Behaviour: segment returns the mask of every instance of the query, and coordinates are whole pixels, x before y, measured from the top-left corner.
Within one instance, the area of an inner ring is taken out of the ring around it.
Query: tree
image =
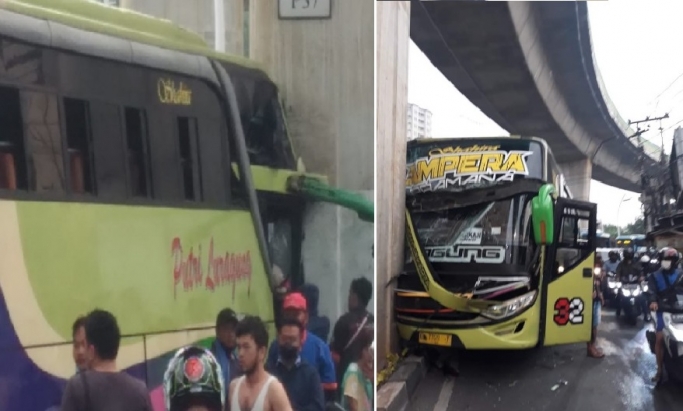
[[[612,237],[616,237],[618,232],[618,228],[616,225],[606,224],[604,225],[603,226],[603,232],[607,233],[608,234]]]
[[[646,232],[645,223],[644,218],[640,217],[633,222],[629,224],[623,229],[622,230],[622,234],[645,234]]]

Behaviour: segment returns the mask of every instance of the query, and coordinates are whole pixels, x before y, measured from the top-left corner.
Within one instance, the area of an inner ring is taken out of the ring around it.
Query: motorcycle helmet
[[[641,264],[648,264],[650,261],[650,257],[645,254],[643,254],[639,260]]]
[[[617,259],[618,256],[616,252],[612,250],[608,252],[608,257],[611,261],[613,258],[614,256],[614,259]]]
[[[164,376],[163,384],[165,404],[168,411],[185,411],[191,407],[201,405],[213,411],[222,411],[225,403],[225,384],[219,364],[213,354],[207,349],[196,346],[190,346],[178,350],[169,363]]]
[[[669,247],[665,247],[660,251],[659,260],[661,266],[664,270],[668,270],[676,267],[680,259],[680,255],[678,251],[674,249]]]
[[[623,256],[624,260],[633,260],[634,256],[634,252],[633,248],[629,247],[627,248],[625,248],[623,252]]]

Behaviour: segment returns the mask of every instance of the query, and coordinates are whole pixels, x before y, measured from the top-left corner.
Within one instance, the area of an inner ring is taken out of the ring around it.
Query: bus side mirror
[[[553,184],[546,184],[541,187],[537,196],[534,197],[531,202],[532,212],[532,223],[535,241],[539,245],[551,245],[554,241],[554,204],[552,195],[555,191]]]

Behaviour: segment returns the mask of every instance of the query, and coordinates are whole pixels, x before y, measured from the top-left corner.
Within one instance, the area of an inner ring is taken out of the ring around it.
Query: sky
[[[676,51],[680,49],[678,21],[683,13],[683,2],[662,0],[613,0],[588,2],[588,11],[594,52],[607,92],[624,120],[637,120],[669,113],[670,118],[662,122],[665,152],[670,152],[674,129],[679,125],[683,128],[683,54]],[[409,51],[409,70],[408,101],[432,111],[432,137],[501,136],[510,135],[468,101],[431,63],[411,40]],[[614,188],[593,180],[591,184],[590,200],[598,204],[598,219],[605,224],[626,225],[642,215],[638,194]],[[659,122],[655,122],[644,136],[661,147],[661,138],[658,131]]]

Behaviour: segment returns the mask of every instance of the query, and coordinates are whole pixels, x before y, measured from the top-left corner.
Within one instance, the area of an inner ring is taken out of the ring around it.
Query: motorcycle
[[[636,325],[638,317],[644,314],[643,311],[643,286],[637,275],[630,275],[625,283],[622,284],[618,291],[617,300],[620,310],[624,315],[626,322],[631,325]]]
[[[683,383],[683,279],[680,278],[674,286],[675,298],[672,297],[667,303],[663,302],[659,304],[659,308],[662,313],[664,325],[663,333],[664,349],[663,363],[666,373],[670,379]],[[655,331],[647,330],[646,335],[652,353],[655,354]],[[656,328],[656,313],[652,312],[653,323]]]
[[[603,295],[606,304],[616,304],[618,300],[619,291],[622,285],[620,281],[617,279],[616,275],[613,271],[609,271],[605,277],[603,284]]]
[[[643,299],[647,302],[650,301],[650,297],[648,280],[647,279],[643,281],[642,280],[641,285],[642,295]]]

